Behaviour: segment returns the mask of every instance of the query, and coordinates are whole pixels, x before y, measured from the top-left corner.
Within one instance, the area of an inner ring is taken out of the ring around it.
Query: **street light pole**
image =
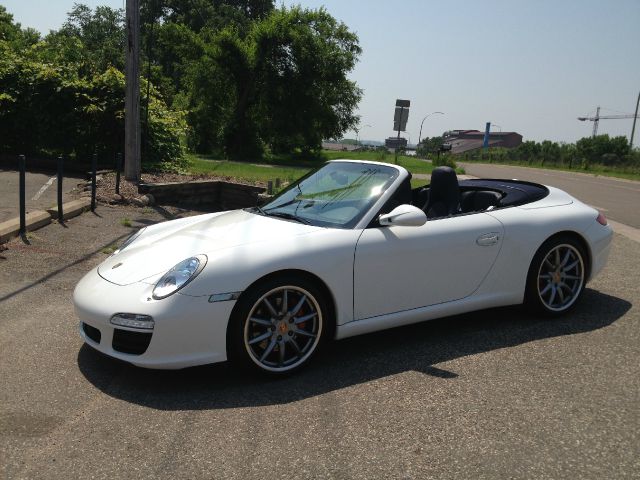
[[[424,121],[430,116],[434,114],[445,114],[442,112],[436,111],[438,112],[433,112],[429,114],[424,117],[421,123],[417,145],[419,145],[420,144],[421,136],[422,129]]]

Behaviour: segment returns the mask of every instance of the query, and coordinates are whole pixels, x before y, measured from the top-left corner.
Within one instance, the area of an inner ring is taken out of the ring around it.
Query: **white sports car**
[[[429,187],[411,190],[410,173],[400,166],[374,162],[339,160],[327,163],[303,177],[263,206],[190,217],[145,227],[130,237],[117,251],[81,280],[74,291],[75,310],[80,320],[80,332],[87,344],[103,353],[142,367],[171,369],[230,360],[267,372],[286,373],[305,365],[326,339],[337,339],[464,312],[525,302],[547,315],[563,314],[575,305],[587,282],[605,266],[613,233],[602,214],[556,188],[515,180],[457,180],[454,170],[444,167],[434,169]]]

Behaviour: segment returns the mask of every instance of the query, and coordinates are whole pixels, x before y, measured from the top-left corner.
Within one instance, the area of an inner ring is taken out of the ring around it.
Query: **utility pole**
[[[139,0],[126,0],[126,30],[127,34],[126,51],[126,67],[125,126],[125,180],[139,182],[141,169],[140,146],[140,94],[139,71],[139,49],[140,17]]]
[[[592,138],[595,138],[597,135],[598,127],[600,116],[600,106],[598,106],[596,111],[596,115],[595,115],[593,128],[592,133]]]
[[[632,130],[630,140],[630,151],[633,151],[633,146],[634,136],[636,124],[636,120],[638,116],[638,108],[640,104],[640,92],[639,92],[634,115]]]

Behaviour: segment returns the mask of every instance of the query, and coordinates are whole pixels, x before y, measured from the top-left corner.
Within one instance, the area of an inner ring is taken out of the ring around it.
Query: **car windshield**
[[[261,214],[283,218],[319,226],[343,228],[353,228],[398,176],[398,171],[394,168],[382,165],[350,162],[331,162],[310,173],[291,185],[268,203],[258,210]]]

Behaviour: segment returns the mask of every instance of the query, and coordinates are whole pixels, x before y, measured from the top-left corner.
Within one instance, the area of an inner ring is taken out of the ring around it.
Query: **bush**
[[[456,169],[457,165],[452,155],[444,154],[434,157],[431,164],[435,167],[442,166],[447,166]]]

